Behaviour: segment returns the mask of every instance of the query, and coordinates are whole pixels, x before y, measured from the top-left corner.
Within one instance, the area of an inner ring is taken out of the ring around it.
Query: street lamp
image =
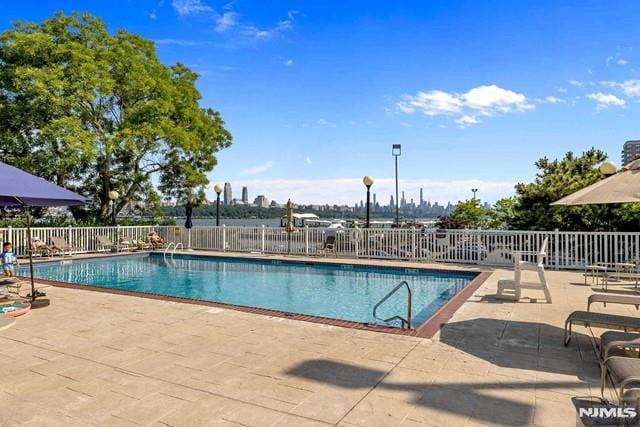
[[[615,163],[611,161],[605,161],[600,165],[599,169],[602,174],[607,176],[615,174],[617,171],[617,167]]]
[[[216,226],[220,226],[220,194],[222,193],[223,189],[221,185],[217,184],[214,187],[214,191],[215,191],[217,195],[216,206]]]
[[[478,190],[477,188],[472,188],[471,190],[473,193],[473,200],[476,200],[476,194]]]
[[[112,205],[112,225],[115,226],[117,225],[116,220],[116,201],[119,197],[119,193],[117,191],[113,190],[108,192],[108,197],[111,201]]]
[[[398,158],[401,154],[401,144],[392,144],[392,155],[394,156],[395,160],[395,197],[396,223],[396,227],[399,227],[399,216],[398,183]]]
[[[366,187],[367,188],[366,209],[366,224],[365,228],[369,229],[370,225],[370,188],[373,184],[374,182],[373,178],[369,176],[365,176],[363,179],[363,183]]]

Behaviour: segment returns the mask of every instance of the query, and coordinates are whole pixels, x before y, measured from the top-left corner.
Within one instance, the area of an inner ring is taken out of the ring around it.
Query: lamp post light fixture
[[[398,195],[399,197],[398,184],[398,158],[401,154],[401,144],[392,144],[392,154],[395,159],[395,197],[396,223],[396,227],[399,227],[399,202]]]
[[[605,161],[600,165],[599,169],[602,174],[606,176],[614,175],[617,171],[617,167],[615,163],[611,161]]]
[[[473,193],[473,200],[476,200],[476,194],[478,190],[477,188],[472,188],[471,190]]]
[[[365,176],[363,179],[363,183],[366,187],[367,189],[366,204],[366,224],[365,228],[370,228],[370,188],[373,184],[374,182],[373,178],[369,176]]]
[[[115,226],[117,225],[116,220],[116,201],[119,197],[119,193],[114,190],[112,190],[108,192],[108,197],[111,201],[112,205],[112,225]]]
[[[215,184],[214,189],[217,195],[216,206],[216,226],[220,226],[220,194],[222,193],[223,189],[221,185],[219,184]]]

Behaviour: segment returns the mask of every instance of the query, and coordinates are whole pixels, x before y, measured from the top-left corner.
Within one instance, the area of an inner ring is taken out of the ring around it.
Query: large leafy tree
[[[167,196],[183,199],[200,194],[207,182],[206,173],[216,166],[215,152],[231,144],[231,137],[218,112],[198,106],[201,97],[195,86],[197,75],[182,64],[166,66],[158,60],[153,42],[125,31],[109,33],[103,21],[86,13],[67,15],[60,13],[40,23],[16,23],[13,28],[0,35],[0,159],[93,197],[96,218],[105,220],[109,213],[109,191],[116,190],[121,195],[115,207],[118,212],[129,203],[159,200],[152,182],[157,181],[159,189]]]
[[[520,183],[515,186],[517,196],[509,222],[509,228],[541,230],[552,230],[556,228],[563,230],[606,230],[613,226],[616,221],[615,209],[621,209],[610,205],[595,205],[564,207],[549,205],[555,201],[596,182],[604,178],[597,166],[608,157],[605,152],[597,149],[591,149],[578,156],[569,151],[562,159],[550,160],[546,157],[538,160],[535,164],[539,171],[534,181],[526,184]]]

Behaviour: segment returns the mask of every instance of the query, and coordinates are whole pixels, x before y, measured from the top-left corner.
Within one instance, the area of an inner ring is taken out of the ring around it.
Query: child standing
[[[13,252],[11,243],[5,242],[3,246],[2,254],[0,252],[0,260],[4,273],[9,277],[13,277],[15,274],[15,269],[18,265],[16,254]]]

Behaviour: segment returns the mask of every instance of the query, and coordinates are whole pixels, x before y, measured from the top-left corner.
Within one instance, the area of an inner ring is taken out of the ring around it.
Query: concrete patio
[[[550,271],[548,275],[555,303],[500,302],[493,299],[497,279],[513,273],[497,269],[432,340],[336,327],[208,307],[72,289],[47,287],[49,306],[35,309],[0,334],[0,425],[133,425],[188,426],[206,425],[285,426],[339,425],[343,426],[492,425],[570,426],[576,424],[576,411],[571,397],[599,395],[599,369],[585,328],[577,327],[578,335],[566,349],[562,343],[562,325],[569,311],[586,308],[586,297],[597,289],[584,286],[580,273]],[[595,310],[636,313],[633,308],[601,306]],[[535,291],[524,291],[527,296],[538,296]]]

